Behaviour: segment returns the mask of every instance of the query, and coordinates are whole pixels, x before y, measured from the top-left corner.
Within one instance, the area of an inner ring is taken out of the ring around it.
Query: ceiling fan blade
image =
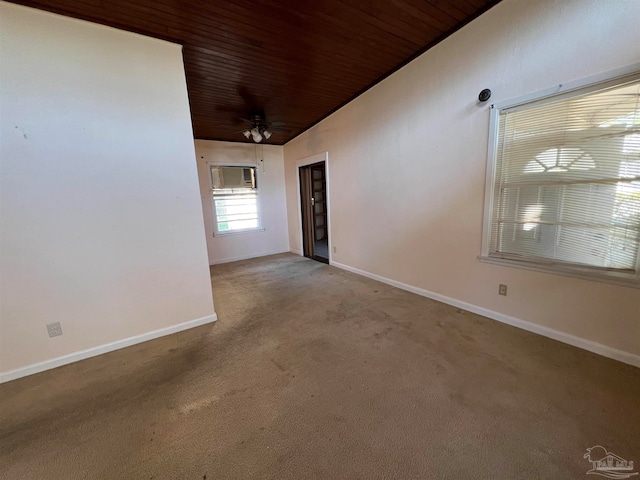
[[[229,116],[233,115],[236,116],[240,116],[245,114],[245,109],[242,107],[237,107],[229,105],[216,105],[215,107],[215,111],[221,113],[230,114]]]

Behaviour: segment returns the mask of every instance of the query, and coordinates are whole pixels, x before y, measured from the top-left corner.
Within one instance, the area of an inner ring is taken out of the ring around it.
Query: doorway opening
[[[300,190],[303,242],[303,256],[325,263],[329,263],[329,240],[326,176],[326,165],[324,161],[299,167]]]

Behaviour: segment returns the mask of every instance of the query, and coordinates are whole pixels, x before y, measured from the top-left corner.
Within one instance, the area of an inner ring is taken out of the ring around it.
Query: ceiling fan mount
[[[263,113],[259,112],[253,112],[255,113],[250,113],[249,118],[250,121],[256,125],[262,125],[266,124],[265,117]]]

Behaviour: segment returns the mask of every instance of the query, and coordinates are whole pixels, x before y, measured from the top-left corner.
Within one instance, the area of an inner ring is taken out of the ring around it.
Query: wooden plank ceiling
[[[493,0],[214,0],[12,0],[17,3],[182,44],[195,138],[247,142],[240,132],[243,128],[242,120],[255,111],[263,111],[268,122],[281,122],[283,130],[275,132],[267,143],[283,144],[319,121],[418,55],[445,38],[498,2]]]

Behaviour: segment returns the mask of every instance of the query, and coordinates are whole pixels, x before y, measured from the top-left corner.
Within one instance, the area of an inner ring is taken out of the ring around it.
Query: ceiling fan
[[[263,113],[259,112],[254,112],[249,115],[249,118],[240,118],[241,121],[245,122],[246,126],[244,130],[240,131],[247,139],[251,138],[255,143],[259,143],[264,139],[269,139],[274,131],[289,131],[280,127],[285,124],[281,122],[267,122]]]

